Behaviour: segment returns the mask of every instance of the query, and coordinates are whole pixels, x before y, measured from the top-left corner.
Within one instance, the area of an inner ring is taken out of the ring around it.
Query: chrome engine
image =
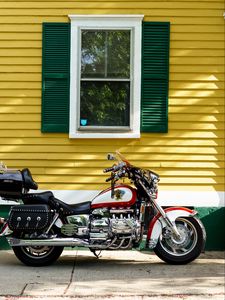
[[[103,208],[99,209],[95,209],[90,217],[89,215],[69,216],[67,217],[68,223],[62,226],[61,231],[64,235],[72,237],[73,236],[82,238],[86,237],[89,241],[90,248],[95,249],[128,249],[132,247],[132,241],[137,243],[140,239],[141,233],[141,226],[139,220],[135,217],[133,209],[114,209]]]

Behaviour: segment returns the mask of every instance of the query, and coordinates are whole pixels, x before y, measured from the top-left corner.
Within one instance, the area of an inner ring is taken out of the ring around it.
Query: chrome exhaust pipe
[[[61,238],[41,239],[20,239],[9,237],[7,240],[10,246],[14,247],[19,246],[27,247],[30,246],[84,246],[88,247],[89,245],[89,243],[83,240],[75,238]]]

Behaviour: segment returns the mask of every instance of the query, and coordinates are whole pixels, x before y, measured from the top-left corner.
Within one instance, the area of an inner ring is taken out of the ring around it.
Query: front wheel
[[[16,256],[20,261],[29,266],[44,266],[49,265],[56,261],[59,257],[63,251],[64,247],[60,246],[35,246],[23,247],[18,246],[16,247],[12,247],[13,250]]]
[[[186,264],[192,261],[198,257],[202,251],[204,247],[205,241],[205,230],[203,225],[200,220],[193,217],[187,217],[189,218],[182,217],[178,217],[175,222],[181,237],[179,239],[174,235],[169,232],[166,227],[164,228],[157,244],[154,250],[155,254],[161,259],[166,262],[170,264]]]

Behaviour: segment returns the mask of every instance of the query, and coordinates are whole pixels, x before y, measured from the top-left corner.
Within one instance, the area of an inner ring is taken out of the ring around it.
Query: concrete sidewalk
[[[143,300],[180,299],[191,300],[195,299],[199,300],[202,299],[225,300],[224,281],[225,270],[224,259],[224,252],[208,252],[192,263],[184,266],[176,266],[165,264],[152,253],[142,253],[134,251],[103,251],[100,259],[96,259],[89,251],[73,250],[75,251],[64,251],[61,257],[54,265],[46,267],[35,268],[24,266],[17,260],[12,251],[0,251],[0,300],[18,299],[25,300],[31,297],[37,299],[60,300],[69,298],[83,300],[102,299]]]

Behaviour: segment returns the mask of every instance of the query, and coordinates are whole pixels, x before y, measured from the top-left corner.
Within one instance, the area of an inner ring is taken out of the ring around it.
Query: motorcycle
[[[0,236],[5,236],[8,242],[18,259],[25,264],[31,266],[42,266],[51,264],[59,258],[64,248],[77,246],[87,248],[98,258],[101,250],[126,250],[134,248],[139,250],[145,242],[145,248],[152,249],[159,258],[170,264],[186,264],[194,260],[200,255],[204,248],[206,237],[205,229],[202,223],[196,216],[197,212],[189,208],[183,207],[162,207],[157,202],[159,175],[151,171],[133,166],[122,154],[117,151],[116,155],[108,154],[108,160],[115,160],[113,166],[104,170],[105,173],[112,172],[106,182],[112,182],[110,187],[102,191],[90,201],[70,205],[56,198],[51,191],[36,193],[29,193],[29,189],[38,190],[38,185],[33,179],[29,169],[17,170],[12,170],[2,167],[0,173],[0,196],[4,199],[13,199],[19,203],[12,206],[7,219],[1,218]],[[122,181],[127,177],[132,184],[126,184]]]

